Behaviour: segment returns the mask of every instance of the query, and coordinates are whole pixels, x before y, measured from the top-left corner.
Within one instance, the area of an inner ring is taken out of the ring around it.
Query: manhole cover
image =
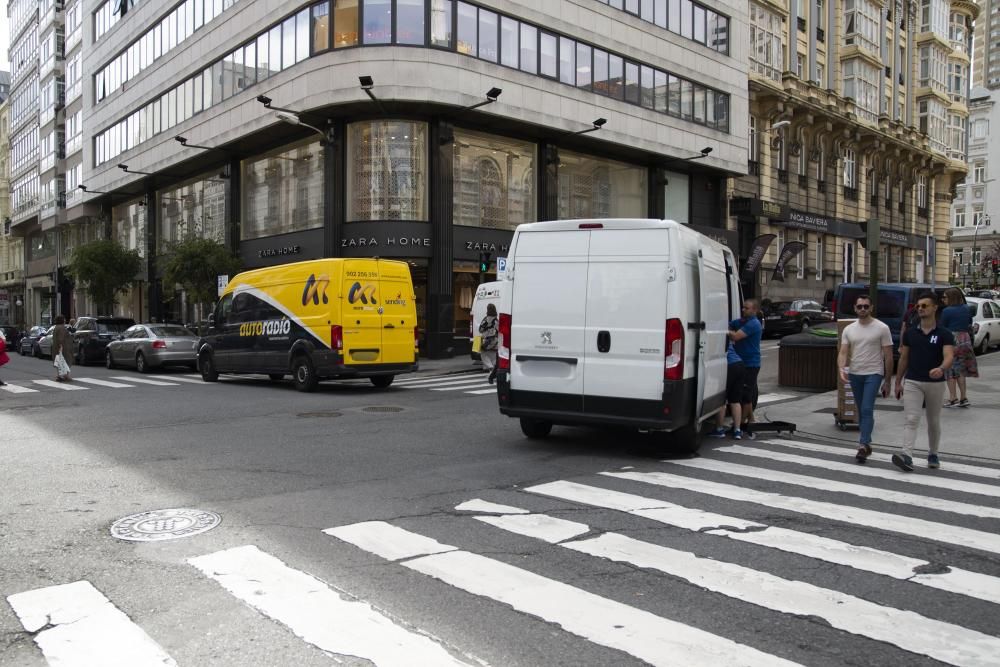
[[[396,406],[370,406],[362,408],[362,412],[379,413],[395,413],[404,411],[405,408]]]
[[[311,412],[297,413],[296,417],[303,418],[333,418],[342,416],[342,412],[332,411],[319,411],[317,412]]]
[[[205,532],[219,525],[221,518],[218,514],[209,511],[193,509],[177,508],[150,511],[125,517],[112,524],[110,531],[113,537],[123,540],[149,542],[183,538]]]

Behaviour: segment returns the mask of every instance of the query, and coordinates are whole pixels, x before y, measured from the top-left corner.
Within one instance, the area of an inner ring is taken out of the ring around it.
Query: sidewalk
[[[942,460],[946,462],[950,454],[1000,460],[1000,351],[978,357],[979,378],[968,378],[968,396],[971,408],[942,409],[942,434],[940,448]],[[758,421],[788,421],[797,425],[796,435],[807,436],[845,442],[845,456],[857,445],[858,432],[855,427],[843,432],[834,422],[834,413],[837,403],[837,391],[814,394],[803,394],[776,385],[772,391],[802,396],[798,398],[760,408],[757,414]],[[884,450],[898,448],[902,443],[904,420],[901,402],[892,397],[877,400],[875,412],[874,447]],[[924,419],[919,427],[916,448],[922,452],[927,452],[926,423]]]
[[[419,369],[418,373],[422,375],[444,375],[469,372],[474,371],[482,371],[483,368],[480,362],[472,360],[469,354],[465,354],[450,358],[438,359],[419,358]]]

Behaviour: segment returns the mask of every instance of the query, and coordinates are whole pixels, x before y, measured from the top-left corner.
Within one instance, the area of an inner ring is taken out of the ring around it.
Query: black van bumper
[[[696,380],[665,381],[661,401],[656,401],[596,396],[584,396],[554,393],[511,390],[509,371],[499,371],[497,377],[499,411],[506,416],[544,420],[560,425],[614,425],[643,429],[672,431],[690,424],[693,419],[697,388]]]
[[[313,360],[316,367],[317,376],[323,379],[337,379],[364,378],[380,376],[397,375],[419,371],[419,362],[392,364],[375,364],[353,365],[345,364],[342,356],[332,351],[313,352]]]

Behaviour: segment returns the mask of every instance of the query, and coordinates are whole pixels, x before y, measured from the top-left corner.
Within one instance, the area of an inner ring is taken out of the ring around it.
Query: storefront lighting
[[[329,127],[325,132],[316,126],[303,122],[298,114],[290,112],[280,111],[275,113],[276,118],[291,125],[302,126],[310,129],[317,133],[323,137],[321,144],[326,145],[333,142],[333,128]]]
[[[381,114],[385,115],[385,111],[380,102],[373,92],[374,82],[372,77],[368,75],[359,76],[359,82],[362,89],[366,94],[378,107]]]
[[[683,158],[677,158],[667,161],[666,164],[685,161],[692,161],[705,158],[713,151],[713,147],[704,147],[698,155],[691,156]]]
[[[487,91],[485,95],[486,99],[485,100],[463,108],[462,111],[467,111],[471,110],[496,102],[499,97],[502,93],[502,89],[497,87],[493,87]]]
[[[604,118],[600,118],[593,120],[592,127],[571,133],[574,135],[579,135],[596,131],[601,129],[608,121]]]
[[[204,150],[214,150],[218,151],[225,152],[224,149],[213,147],[198,145],[189,143],[187,138],[183,136],[177,136],[173,138],[183,146],[187,148],[194,148]]]

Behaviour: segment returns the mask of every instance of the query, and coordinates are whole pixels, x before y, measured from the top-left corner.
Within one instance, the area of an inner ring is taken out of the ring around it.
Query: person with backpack
[[[480,324],[478,330],[481,336],[480,355],[485,368],[491,370],[488,379],[490,385],[494,383],[497,372],[498,327],[497,312],[495,305],[491,303],[487,305],[487,312]]]

